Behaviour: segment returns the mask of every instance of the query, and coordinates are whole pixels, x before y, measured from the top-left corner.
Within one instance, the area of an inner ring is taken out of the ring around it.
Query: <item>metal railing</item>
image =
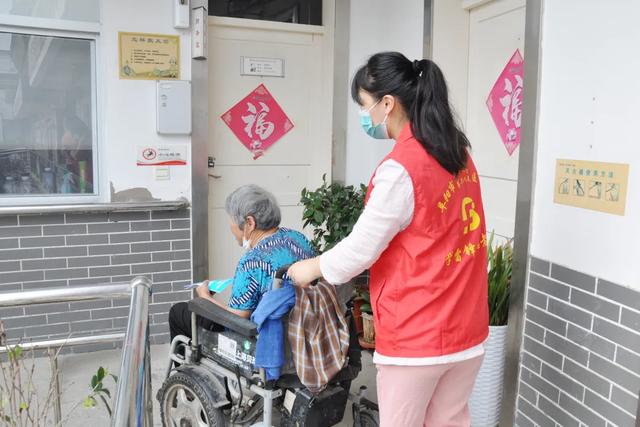
[[[131,296],[131,302],[126,333],[118,333],[21,343],[20,347],[24,350],[51,349],[63,346],[68,347],[84,344],[91,344],[124,340],[120,372],[111,425],[119,427],[129,426],[152,427],[152,410],[149,339],[149,302],[151,294],[151,281],[145,277],[136,277],[129,283],[121,283],[69,288],[55,288],[22,292],[0,293],[0,308],[7,307],[62,302],[86,301]],[[61,409],[61,396],[59,382],[57,361],[56,357],[51,357],[54,392],[54,421],[59,426],[62,420]],[[18,344],[0,346],[0,354],[8,352]]]

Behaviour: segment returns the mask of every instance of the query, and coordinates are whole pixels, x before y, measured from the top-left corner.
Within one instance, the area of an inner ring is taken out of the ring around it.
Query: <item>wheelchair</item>
[[[267,382],[264,369],[254,367],[256,345],[258,333],[256,324],[249,320],[233,314],[203,298],[196,298],[189,302],[193,326],[197,325],[197,316],[209,319],[224,328],[224,332],[211,331],[200,327],[192,327],[192,337],[176,336],[171,344],[166,378],[157,395],[160,405],[163,426],[178,427],[214,427],[231,426],[271,427],[275,425],[283,427],[330,427],[341,422],[349,401],[352,401],[353,427],[375,427],[379,426],[378,405],[366,398],[367,390],[364,386],[354,393],[350,391],[352,382],[361,371],[361,351],[353,317],[351,299],[347,304],[346,316],[350,331],[350,345],[345,365],[319,394],[313,394],[301,383],[296,373],[285,334],[285,365],[278,380]],[[273,288],[281,287],[286,269],[282,268],[275,274]],[[287,316],[282,320],[287,325]]]

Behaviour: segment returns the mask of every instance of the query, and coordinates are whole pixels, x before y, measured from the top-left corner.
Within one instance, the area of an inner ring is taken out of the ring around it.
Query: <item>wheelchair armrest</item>
[[[232,330],[242,335],[249,337],[253,337],[258,336],[257,325],[248,319],[243,318],[230,312],[206,299],[200,297],[196,297],[188,303],[189,310],[197,315],[212,321],[219,325]]]

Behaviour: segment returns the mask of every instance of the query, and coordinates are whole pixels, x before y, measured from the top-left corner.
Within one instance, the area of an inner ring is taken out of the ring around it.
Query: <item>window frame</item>
[[[101,203],[107,202],[108,193],[103,175],[104,168],[100,161],[104,156],[102,144],[104,132],[103,119],[104,112],[100,100],[104,100],[105,84],[104,60],[101,55],[104,51],[101,36],[101,24],[97,22],[89,22],[0,14],[0,32],[16,34],[76,39],[90,41],[91,66],[92,114],[91,132],[92,136],[93,187],[93,194],[74,194],[66,195],[58,193],[54,194],[10,197],[0,196],[0,206],[62,205]]]

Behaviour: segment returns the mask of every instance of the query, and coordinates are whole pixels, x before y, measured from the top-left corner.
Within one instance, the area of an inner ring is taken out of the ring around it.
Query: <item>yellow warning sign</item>
[[[577,160],[558,159],[556,165],[556,173],[554,195],[554,203],[572,206],[624,216],[625,210],[629,168],[628,164],[609,163]]]

